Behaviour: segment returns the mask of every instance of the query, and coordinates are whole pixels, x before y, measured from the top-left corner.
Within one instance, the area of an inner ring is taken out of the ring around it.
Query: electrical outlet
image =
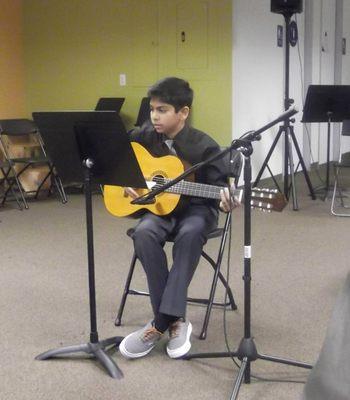
[[[119,77],[119,82],[120,86],[126,86],[126,74],[120,74]]]

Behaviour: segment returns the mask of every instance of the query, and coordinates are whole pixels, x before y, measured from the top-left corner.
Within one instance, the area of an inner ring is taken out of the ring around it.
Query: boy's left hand
[[[220,191],[221,200],[219,206],[222,211],[227,212],[228,212],[240,205],[241,203],[239,198],[233,195],[233,194],[235,190],[235,185],[231,185],[230,189],[231,193],[231,196],[228,188],[225,188]]]

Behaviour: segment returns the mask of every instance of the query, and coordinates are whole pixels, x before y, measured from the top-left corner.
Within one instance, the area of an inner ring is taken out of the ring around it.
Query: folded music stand
[[[118,336],[99,341],[96,318],[96,307],[92,207],[91,183],[106,184],[122,186],[147,187],[134,153],[131,147],[128,136],[119,117],[116,112],[49,112],[33,113],[33,117],[39,127],[48,154],[54,163],[63,183],[77,183],[84,184],[86,215],[89,291],[90,313],[90,342],[85,344],[69,346],[50,350],[38,355],[35,359],[42,360],[66,354],[81,352],[94,356],[104,366],[111,377],[116,378],[123,378],[123,373],[105,349],[112,346],[118,346],[123,338]]]
[[[324,200],[327,198],[330,187],[329,179],[330,171],[330,128],[332,122],[341,122],[346,119],[350,119],[350,85],[309,85],[304,107],[302,121],[300,122],[308,123],[319,122],[317,123],[327,122],[327,151],[326,174],[326,181],[325,186],[317,190],[324,192]]]
[[[96,111],[115,111],[119,113],[123,104],[125,100],[125,98],[113,98],[115,97],[108,98],[104,97],[99,99],[96,105],[95,110]]]

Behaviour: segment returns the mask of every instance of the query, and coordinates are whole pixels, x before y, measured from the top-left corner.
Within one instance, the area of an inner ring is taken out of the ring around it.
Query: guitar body
[[[172,212],[178,206],[181,196],[178,194],[164,192],[156,196],[156,202],[148,205],[135,205],[131,204],[132,198],[126,194],[124,188],[120,186],[104,185],[104,202],[107,209],[112,215],[119,217],[130,216],[137,217],[147,210],[157,215],[166,215]],[[159,176],[168,179],[172,179],[184,172],[184,166],[180,159],[175,156],[171,155],[160,157],[154,157],[141,145],[133,141],[131,144],[134,151],[144,177],[146,181],[152,181],[152,179]],[[149,189],[136,189],[140,196],[149,192]]]

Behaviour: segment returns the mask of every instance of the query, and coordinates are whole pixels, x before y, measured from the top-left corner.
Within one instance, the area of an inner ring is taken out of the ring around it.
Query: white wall
[[[247,131],[259,128],[275,118],[284,111],[284,48],[277,47],[277,25],[282,25],[285,30],[285,23],[283,15],[270,13],[270,0],[233,0],[233,138],[237,138]],[[302,110],[301,75],[298,52],[298,46],[290,48],[290,97],[295,100],[295,105]],[[262,141],[254,143],[254,152],[252,158],[253,179],[256,177],[278,131],[279,126],[277,125],[262,134]],[[282,135],[270,160],[269,165],[274,175],[282,172],[283,166],[283,149],[284,135]],[[302,147],[302,127],[300,121],[302,115],[300,111],[296,116],[295,134],[300,147]],[[298,18],[299,37],[303,38],[304,26],[304,18]],[[303,54],[303,41],[299,40],[300,53]],[[266,171],[262,177],[271,176]],[[294,152],[294,161],[297,156]]]
[[[346,85],[350,85],[350,0],[344,0],[343,3],[343,22],[342,27],[343,33],[343,37],[346,38],[347,51],[345,55],[342,55],[342,74],[341,83]],[[343,149],[342,147],[343,152],[350,152],[350,137],[345,139]]]
[[[345,0],[343,3],[343,37],[346,38],[347,44],[347,54],[342,56],[342,84],[350,85],[350,2],[349,0]]]
[[[233,138],[237,138],[249,130],[259,128],[284,111],[283,99],[284,95],[284,48],[277,47],[276,40],[277,25],[284,25],[284,16],[270,12],[270,0],[233,0]],[[295,104],[299,109],[294,126],[295,135],[307,166],[314,162],[325,163],[327,153],[327,124],[308,124],[309,130],[300,121],[302,117],[303,100],[309,84],[334,84],[338,69],[335,71],[335,43],[342,38],[335,38],[336,26],[336,6],[343,8],[340,16],[343,29],[337,29],[338,34],[347,38],[348,52],[341,60],[341,80],[336,83],[350,84],[350,12],[350,0],[304,0],[304,12],[293,16],[297,21],[299,33],[299,47],[290,47],[290,97],[295,100]],[[278,131],[278,125],[263,134],[261,141],[254,144],[254,152],[252,157],[253,179],[256,177]],[[283,172],[283,140],[280,140],[271,158],[269,165],[275,175]],[[332,139],[331,158],[337,153],[337,138],[332,135]],[[270,177],[269,171],[265,171],[263,177]],[[294,163],[298,160],[294,150]]]

